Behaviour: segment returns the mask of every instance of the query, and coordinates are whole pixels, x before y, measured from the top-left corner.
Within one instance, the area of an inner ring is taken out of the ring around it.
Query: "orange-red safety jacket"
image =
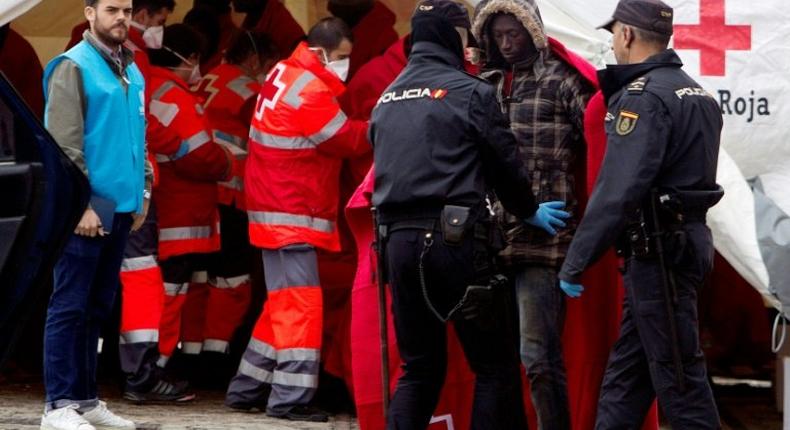
[[[175,255],[216,252],[220,248],[217,203],[217,181],[230,179],[233,155],[213,140],[211,129],[197,98],[192,94],[184,81],[168,69],[152,66],[149,84],[152,88],[148,111],[148,125],[147,134],[149,151],[155,153],[160,173],[159,184],[153,195],[157,209],[159,228],[159,247],[160,259],[164,260]]]
[[[246,167],[245,185],[251,244],[262,248],[275,249],[298,243],[305,243],[331,251],[341,250],[336,222],[339,193],[339,176],[342,158],[361,155],[371,150],[366,138],[367,122],[347,119],[336,99],[345,89],[342,81],[319,61],[318,55],[302,42],[288,59],[280,62],[272,69],[259,95],[250,132],[249,154]]]
[[[211,127],[214,141],[223,145],[234,154],[233,177],[228,181],[219,183],[218,202],[225,205],[234,205],[241,210],[245,210],[243,187],[244,167],[247,154],[247,141],[256,97],[260,88],[258,82],[246,75],[239,66],[228,64],[221,64],[209,72],[193,90],[197,97],[201,100]]]

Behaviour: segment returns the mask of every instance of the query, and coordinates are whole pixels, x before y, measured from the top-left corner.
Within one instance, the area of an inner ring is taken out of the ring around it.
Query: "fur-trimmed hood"
[[[491,18],[498,13],[510,14],[516,17],[530,34],[536,48],[540,51],[546,51],[549,46],[545,28],[538,7],[534,0],[483,0],[476,7],[471,31],[483,51],[487,53],[497,49],[493,41],[489,40],[488,34]]]

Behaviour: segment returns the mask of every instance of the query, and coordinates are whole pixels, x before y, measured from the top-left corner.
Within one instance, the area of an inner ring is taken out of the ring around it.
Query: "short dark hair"
[[[133,0],[133,14],[135,14],[141,10],[146,10],[151,14],[159,12],[160,10],[164,8],[171,12],[175,9],[175,0]]]
[[[231,64],[240,64],[251,55],[258,54],[261,62],[272,59],[276,61],[279,57],[279,51],[276,45],[268,35],[262,32],[248,31],[240,31],[227,49],[224,55],[225,60]]]
[[[200,54],[202,47],[202,38],[201,34],[191,27],[185,24],[175,24],[165,27],[163,38],[163,48],[159,49],[148,49],[148,53],[151,65],[165,67],[177,67],[183,60],[168,50],[174,51],[183,57],[188,58],[194,54]]]
[[[631,28],[636,38],[644,43],[655,47],[664,49],[668,46],[671,36],[655,32],[630,25],[623,24]]]
[[[85,3],[86,7],[94,7],[95,9],[97,2],[98,4],[99,0],[85,0]]]
[[[345,38],[353,43],[353,36],[351,31],[347,24],[342,19],[335,17],[328,17],[320,20],[309,30],[307,37],[307,42],[310,47],[321,47],[328,51],[336,50]]]
[[[203,36],[203,43],[201,53],[203,59],[207,60],[212,57],[218,51],[221,35],[221,28],[219,18],[214,9],[204,5],[194,7],[184,16],[183,23],[193,28]]]

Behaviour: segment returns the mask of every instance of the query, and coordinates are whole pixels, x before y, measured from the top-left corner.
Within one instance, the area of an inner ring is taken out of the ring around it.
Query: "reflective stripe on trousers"
[[[322,297],[319,282],[316,250],[309,245],[293,245],[276,250],[263,250],[265,276],[269,296],[240,364],[238,372],[231,382],[228,392],[228,401],[254,400],[249,397],[265,390],[265,385],[271,385],[271,392],[268,398],[267,413],[282,414],[294,406],[308,403],[315,394],[318,382],[322,328]]]

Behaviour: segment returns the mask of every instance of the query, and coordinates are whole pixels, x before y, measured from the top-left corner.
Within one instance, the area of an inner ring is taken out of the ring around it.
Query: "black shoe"
[[[130,390],[126,390],[123,395],[124,399],[139,404],[167,403],[168,404],[182,404],[190,402],[196,398],[195,394],[190,392],[188,383],[184,382],[168,382],[164,380],[159,380],[149,391],[143,392]]]
[[[267,412],[267,416],[275,418],[279,418],[294,421],[323,422],[328,422],[328,414],[320,409],[310,406],[298,405],[300,406],[295,406],[285,413],[280,415],[274,415]]]

